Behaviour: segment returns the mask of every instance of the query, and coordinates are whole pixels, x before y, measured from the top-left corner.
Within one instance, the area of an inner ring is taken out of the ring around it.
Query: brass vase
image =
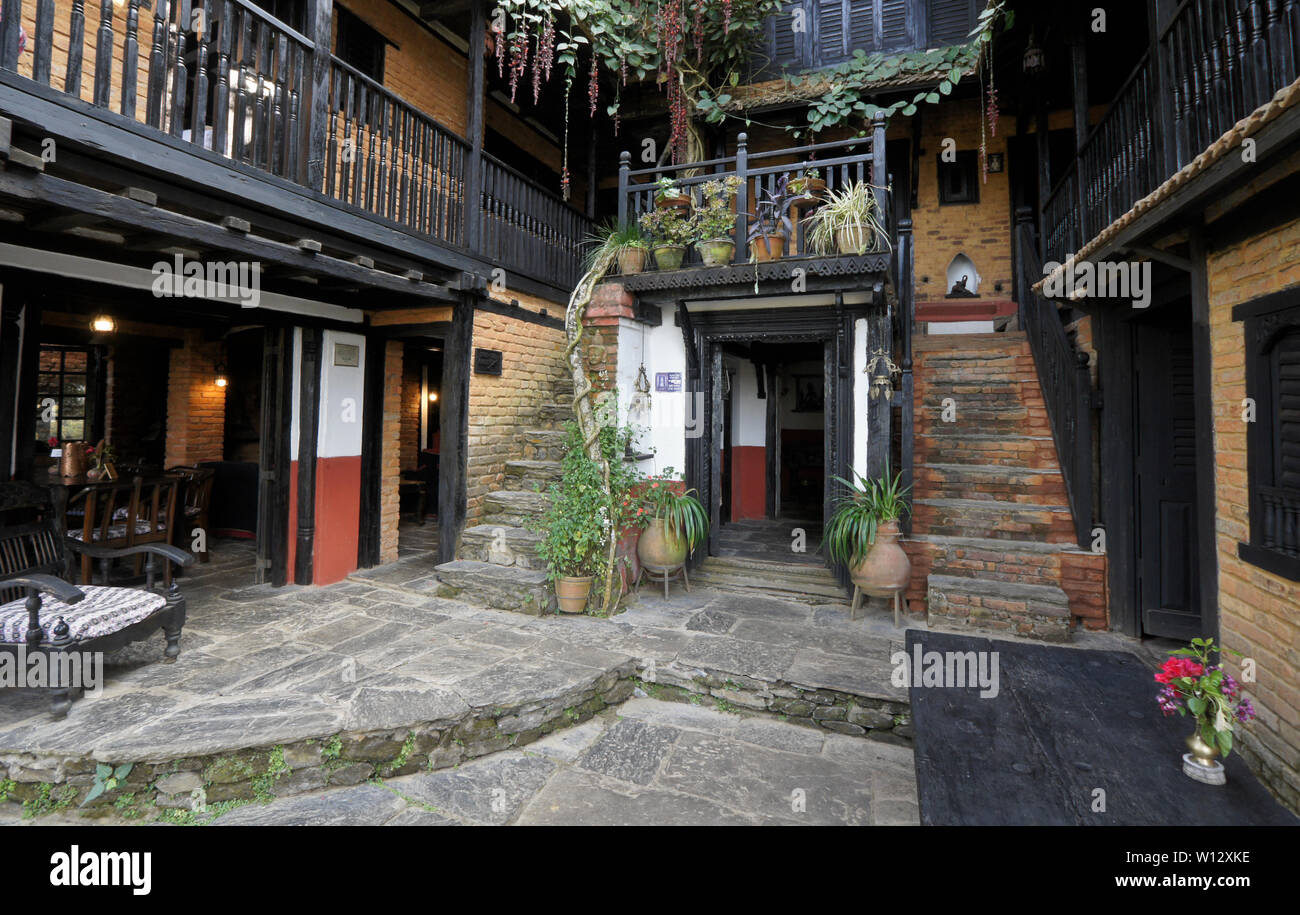
[[[1187,738],[1186,744],[1194,760],[1199,764],[1206,767],[1212,767],[1219,755],[1219,750],[1205,742],[1201,736],[1199,725],[1192,735]]]

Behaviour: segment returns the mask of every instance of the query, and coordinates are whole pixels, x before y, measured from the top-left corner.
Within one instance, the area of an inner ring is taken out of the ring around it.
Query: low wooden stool
[[[643,564],[637,578],[635,585],[639,591],[639,586],[642,579],[647,578],[653,582],[662,582],[664,589],[664,598],[667,599],[669,595],[668,586],[669,582],[676,579],[680,575],[684,582],[686,593],[690,593],[689,577],[687,571],[687,563],[683,564],[675,569],[671,569]]]
[[[890,591],[883,593],[870,592],[870,596],[884,596],[892,593],[894,609],[894,627],[900,627],[900,606],[902,589],[890,589]],[[858,611],[863,595],[867,593],[859,586],[855,585],[851,607],[850,620],[858,619]]]

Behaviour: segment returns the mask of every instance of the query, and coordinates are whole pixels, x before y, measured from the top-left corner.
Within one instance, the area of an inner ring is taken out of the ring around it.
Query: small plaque
[[[1001,173],[1004,169],[1004,153],[989,153],[987,156],[988,173]]]
[[[658,392],[678,392],[682,391],[682,373],[678,372],[668,372],[666,373],[656,373],[655,378],[655,390]]]
[[[473,369],[475,374],[502,376],[503,355],[501,351],[477,348],[475,350]]]
[[[335,343],[334,348],[334,366],[359,367],[360,350],[360,346],[355,344]]]

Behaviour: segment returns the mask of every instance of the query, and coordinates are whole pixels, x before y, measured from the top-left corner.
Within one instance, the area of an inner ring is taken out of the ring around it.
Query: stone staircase
[[[914,339],[916,422],[913,533],[906,545],[913,562],[913,578],[908,594],[914,610],[924,599],[930,627],[1012,634],[1049,641],[1069,640],[1076,616],[1087,615],[1104,585],[1103,557],[1079,550],[1046,410],[1028,342],[1023,332],[921,336]]]
[[[847,602],[846,592],[836,582],[830,570],[822,565],[803,562],[781,562],[737,556],[711,556],[706,558],[698,569],[691,572],[691,585],[717,590],[813,604],[842,604]]]
[[[503,488],[485,496],[480,523],[464,529],[455,560],[435,567],[441,594],[486,606],[536,615],[553,610],[554,601],[546,582],[545,565],[535,550],[542,536],[527,526],[545,513],[551,501],[545,491],[559,479],[564,442],[563,423],[571,418],[572,381],[560,380],[553,386],[553,402],[542,404],[536,412],[536,428],[525,429],[518,437],[520,458],[506,462]]]

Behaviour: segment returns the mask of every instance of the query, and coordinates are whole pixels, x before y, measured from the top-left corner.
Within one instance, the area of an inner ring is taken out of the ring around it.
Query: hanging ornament
[[[902,373],[884,349],[878,349],[872,352],[872,357],[864,368],[864,373],[869,376],[869,398],[874,401],[883,394],[887,402],[891,400],[894,390],[893,377]]]

